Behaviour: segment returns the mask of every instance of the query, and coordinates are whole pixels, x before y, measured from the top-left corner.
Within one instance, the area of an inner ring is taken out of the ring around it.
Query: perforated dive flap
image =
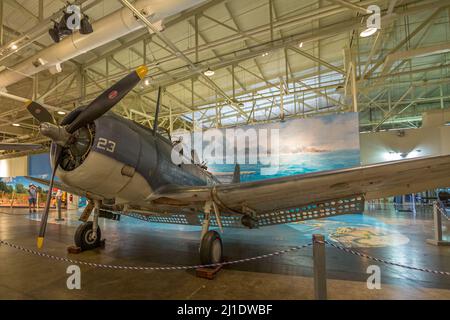
[[[257,216],[257,223],[258,227],[290,223],[307,220],[325,218],[339,215],[361,213],[364,211],[364,197],[361,195],[349,197],[301,206],[259,214]],[[131,217],[149,222],[162,223],[192,225],[202,225],[204,217],[203,213],[186,214],[182,213],[175,214],[163,213],[150,213],[146,214],[134,212],[122,212],[120,213]],[[243,228],[241,221],[243,215],[235,214],[221,214],[222,225],[226,227]],[[218,225],[214,215],[211,215],[210,226],[215,227]]]
[[[325,218],[339,215],[361,213],[364,211],[364,198],[361,194],[357,196],[354,196],[316,203],[269,212],[258,215],[258,226],[264,226],[291,223],[300,221]]]

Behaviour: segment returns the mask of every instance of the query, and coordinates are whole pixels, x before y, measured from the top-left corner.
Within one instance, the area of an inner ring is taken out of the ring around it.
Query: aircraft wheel
[[[80,225],[77,229],[74,238],[76,246],[80,248],[84,251],[93,249],[100,246],[101,240],[101,232],[100,227],[97,227],[97,236],[94,240],[92,236],[93,232],[92,227],[93,227],[93,223],[91,220]]]
[[[219,233],[213,230],[209,230],[204,236],[201,242],[200,249],[200,260],[203,265],[209,264],[213,264],[222,262],[222,253],[223,249],[221,237],[220,237]]]

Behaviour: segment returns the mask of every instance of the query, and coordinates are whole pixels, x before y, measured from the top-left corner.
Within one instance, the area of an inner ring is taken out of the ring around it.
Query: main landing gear
[[[202,229],[200,247],[200,258],[201,264],[206,265],[220,263],[223,261],[223,247],[221,238],[219,233],[213,230],[209,230],[211,215],[211,207],[213,207],[217,223],[221,231],[223,232],[223,230],[219,211],[215,203],[208,202],[205,204],[204,215],[204,220],[202,225]]]
[[[94,202],[94,206],[88,205],[87,209],[90,210],[94,209],[94,214],[93,221],[87,221],[91,212],[83,212],[83,218],[84,222],[77,229],[74,238],[75,245],[83,251],[90,250],[94,249],[101,246],[102,244],[100,227],[98,225],[98,220],[100,212],[100,201],[96,200]]]
[[[201,241],[200,248],[200,260],[203,265],[214,264],[222,262],[222,253],[223,249],[221,237],[220,237],[219,233],[213,230],[209,230],[203,237]]]

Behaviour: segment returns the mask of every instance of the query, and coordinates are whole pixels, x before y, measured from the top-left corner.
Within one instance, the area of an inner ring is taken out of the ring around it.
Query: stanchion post
[[[450,242],[446,241],[443,241],[442,236],[442,220],[441,213],[439,209],[439,205],[436,201],[433,205],[434,228],[434,239],[427,239],[427,243],[434,245],[441,246],[449,246]]]
[[[442,241],[442,224],[441,213],[439,212],[438,205],[436,202],[433,207],[434,226],[435,230],[435,240],[440,241]]]
[[[316,300],[326,300],[327,298],[326,268],[325,245],[325,239],[323,235],[319,234],[314,234],[312,238],[313,244],[313,257],[314,279],[314,292]]]

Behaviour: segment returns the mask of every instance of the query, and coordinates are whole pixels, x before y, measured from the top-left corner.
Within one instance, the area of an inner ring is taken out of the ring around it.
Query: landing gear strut
[[[208,202],[205,204],[204,215],[205,213],[204,220],[202,226],[201,240],[200,247],[200,257],[201,263],[205,265],[210,264],[214,264],[222,262],[223,258],[222,254],[223,250],[222,241],[219,233],[213,230],[209,230],[211,215],[211,207],[213,207],[215,212],[217,223],[222,231],[222,226],[219,213],[217,206],[214,203]]]
[[[76,232],[74,237],[75,245],[83,251],[93,249],[101,246],[101,231],[98,225],[98,220],[100,212],[100,201],[96,200],[94,202],[94,214],[93,221],[86,221],[77,228]]]

